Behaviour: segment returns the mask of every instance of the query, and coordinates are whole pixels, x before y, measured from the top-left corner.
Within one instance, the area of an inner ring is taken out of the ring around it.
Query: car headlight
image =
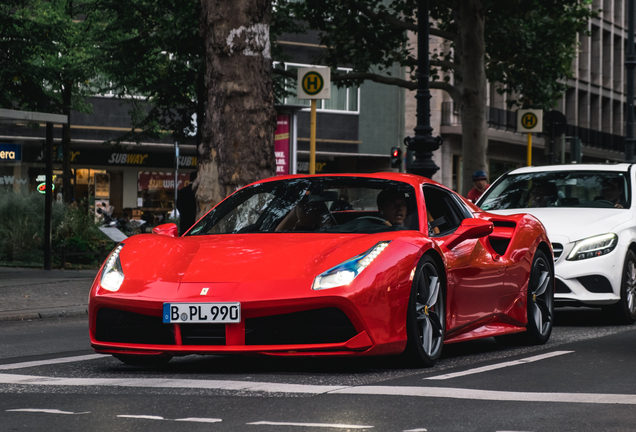
[[[609,253],[614,250],[617,244],[618,236],[613,233],[604,234],[581,240],[576,242],[574,247],[568,256],[566,260],[581,260],[604,255]]]
[[[390,241],[384,241],[379,243],[364,253],[348,260],[324,272],[316,277],[313,282],[312,289],[317,290],[327,289],[346,285],[352,282],[384,249],[389,245]]]
[[[115,248],[106,261],[103,267],[100,283],[101,287],[107,290],[115,292],[119,289],[124,280],[124,276],[119,256],[120,252],[124,245],[120,244]]]

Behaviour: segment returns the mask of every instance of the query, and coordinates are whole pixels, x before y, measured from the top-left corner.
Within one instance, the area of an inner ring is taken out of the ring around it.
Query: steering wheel
[[[363,216],[359,217],[355,220],[368,220],[372,222],[381,224],[385,224],[386,220],[379,217],[371,216]]]
[[[600,200],[594,200],[593,203],[596,204],[602,204],[606,205],[610,207],[614,207],[615,205],[616,204],[608,200],[602,199],[598,199]],[[596,208],[596,205],[595,206]]]

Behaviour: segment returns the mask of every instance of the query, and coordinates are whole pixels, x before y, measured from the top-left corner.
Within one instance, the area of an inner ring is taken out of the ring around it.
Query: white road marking
[[[636,394],[613,394],[591,393],[559,393],[537,392],[519,392],[480,390],[461,388],[427,387],[358,386],[346,390],[334,391],[329,394],[358,394],[388,396],[415,396],[422,397],[501,401],[526,402],[553,402],[603,404],[636,405]]]
[[[423,379],[428,380],[444,380],[462,376],[490,371],[502,368],[524,364],[574,352],[575,351],[556,351],[550,353],[534,356],[523,359],[501,363],[491,365],[467,370],[465,371],[430,377]]]
[[[341,386],[289,384],[261,382],[252,382],[209,380],[155,379],[101,378],[64,378],[28,375],[8,374],[0,374],[0,384],[56,386],[91,386],[153,388],[173,388],[263,392],[268,393],[288,393],[317,395],[322,394],[361,394],[383,396],[408,396],[461,399],[530,402],[549,402],[607,404],[636,405],[636,394],[569,393],[495,391],[458,388],[401,386],[355,386],[351,387]]]
[[[288,426],[313,427],[328,428],[358,429],[367,429],[372,428],[375,426],[365,425],[336,424],[314,423],[306,423],[284,422],[257,421],[259,422],[245,423],[248,425],[265,425]]]
[[[41,366],[46,365],[67,363],[80,361],[91,360],[98,358],[102,358],[105,356],[101,354],[90,354],[86,355],[53,359],[37,361],[33,361],[17,363],[0,365],[0,370],[8,370]]]
[[[173,421],[190,422],[213,423],[220,422],[222,421],[222,419],[212,418],[203,418],[189,417],[191,418],[176,419]]]
[[[405,430],[402,432],[425,432],[428,430],[424,428],[419,428],[417,429]]]
[[[138,419],[157,420],[165,420],[164,418],[160,416],[144,415],[117,415],[118,418],[129,418]]]
[[[58,414],[73,415],[86,414],[90,413],[90,411],[86,412],[77,412],[79,413],[57,410],[59,409],[40,409],[28,408],[25,408],[21,409],[10,409],[5,411],[10,412],[28,412],[41,413]]]
[[[178,419],[167,419],[161,416],[147,415],[117,415],[118,418],[126,418],[141,419],[152,420],[188,422],[211,423],[221,422],[223,419],[211,418],[198,418],[194,417]]]

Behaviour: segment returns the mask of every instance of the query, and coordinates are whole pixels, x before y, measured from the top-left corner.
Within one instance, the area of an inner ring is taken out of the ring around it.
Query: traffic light
[[[391,158],[390,163],[392,168],[400,168],[402,164],[402,150],[398,147],[392,147],[391,152]]]

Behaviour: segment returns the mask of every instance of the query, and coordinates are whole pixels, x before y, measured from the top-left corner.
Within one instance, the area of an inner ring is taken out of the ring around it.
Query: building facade
[[[554,109],[564,114],[567,121],[565,137],[552,141],[549,133],[533,135],[532,165],[543,165],[563,162],[568,163],[573,159],[570,149],[572,138],[580,138],[582,145],[582,162],[599,163],[612,163],[624,161],[625,112],[626,107],[625,50],[627,39],[627,0],[594,0],[592,8],[602,12],[588,23],[589,36],[578,34],[579,53],[572,65],[573,78],[567,80],[568,89]],[[516,131],[517,116],[515,111],[507,110],[506,97],[497,93],[495,84],[488,84],[488,110],[487,108],[489,180],[493,181],[508,170],[526,165],[527,137]],[[447,93],[437,90],[433,90],[431,123],[434,129],[434,135],[442,135],[445,143],[433,156],[440,169],[433,178],[465,195],[466,191],[461,191],[462,143],[461,119],[458,110]],[[411,134],[415,123],[415,106],[413,97],[406,95],[405,135]],[[444,41],[431,36],[430,49],[443,49]]]

